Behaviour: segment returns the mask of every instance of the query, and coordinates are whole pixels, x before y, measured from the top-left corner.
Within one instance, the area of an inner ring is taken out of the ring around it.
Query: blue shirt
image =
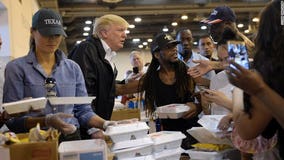
[[[26,56],[16,59],[10,62],[6,65],[5,78],[3,100],[4,103],[11,102],[21,100],[28,97],[36,98],[39,97],[46,97],[46,88],[44,87],[45,79],[48,78],[44,71],[42,67],[37,61],[34,51],[30,51]],[[53,68],[51,75],[48,77],[54,78],[56,81],[55,91],[56,91],[58,97],[73,97],[88,96],[86,89],[83,75],[78,64],[71,60],[67,59],[62,51],[58,50],[55,52],[56,58],[56,63]],[[73,114],[75,118],[71,118],[64,120],[67,122],[75,125],[79,128],[79,124],[87,128],[90,118],[95,115],[90,105],[85,104],[77,105],[66,105],[52,106],[57,108],[55,112],[51,106],[48,102],[47,105],[42,112],[29,113],[22,117],[13,118],[7,121],[7,125],[10,130],[16,132],[16,133],[29,131],[25,127],[24,118],[31,116],[43,116],[50,113],[57,112],[61,112]]]

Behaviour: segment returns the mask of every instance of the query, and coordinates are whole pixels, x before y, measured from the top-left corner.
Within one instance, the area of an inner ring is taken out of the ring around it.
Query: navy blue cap
[[[32,22],[32,28],[33,28],[39,31],[40,33],[41,34],[45,36],[60,35],[67,37],[67,36],[63,28],[63,23],[62,19],[60,15],[54,11],[50,9],[42,8],[33,15]]]
[[[151,52],[153,53],[159,50],[164,48],[165,47],[169,44],[178,44],[181,42],[174,39],[173,38],[171,35],[165,33],[161,33],[156,36],[155,37],[152,43],[151,48]]]
[[[211,12],[210,16],[206,19],[201,21],[201,22],[211,24],[220,23],[218,22],[226,21],[235,22],[236,20],[236,16],[234,12],[230,7],[226,6],[220,6],[218,7],[217,7]]]

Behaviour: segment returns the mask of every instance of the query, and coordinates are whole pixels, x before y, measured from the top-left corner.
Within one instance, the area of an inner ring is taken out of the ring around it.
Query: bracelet
[[[96,128],[93,127],[93,128],[88,129],[87,131],[88,135],[91,135],[96,132],[100,131],[100,129]]]

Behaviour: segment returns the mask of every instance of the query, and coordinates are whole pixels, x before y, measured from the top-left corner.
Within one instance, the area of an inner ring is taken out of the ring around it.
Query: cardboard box
[[[54,141],[36,142],[25,142],[16,144],[8,145],[3,146],[8,149],[9,149],[10,155],[10,160],[58,160],[58,140],[52,140]],[[28,137],[28,134],[18,134],[16,135],[20,138],[18,139],[24,139]]]
[[[140,109],[132,109],[127,108],[123,109],[113,110],[112,117],[111,115],[111,120],[121,120],[134,118],[138,118],[140,121]]]

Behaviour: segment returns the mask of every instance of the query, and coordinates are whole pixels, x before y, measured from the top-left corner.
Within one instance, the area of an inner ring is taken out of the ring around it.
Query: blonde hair
[[[106,15],[105,15],[95,19],[93,30],[93,35],[98,38],[100,37],[100,31],[108,29],[109,26],[113,24],[121,25],[125,27],[128,27],[129,25],[127,21],[123,18],[117,15],[112,14],[108,14]]]

